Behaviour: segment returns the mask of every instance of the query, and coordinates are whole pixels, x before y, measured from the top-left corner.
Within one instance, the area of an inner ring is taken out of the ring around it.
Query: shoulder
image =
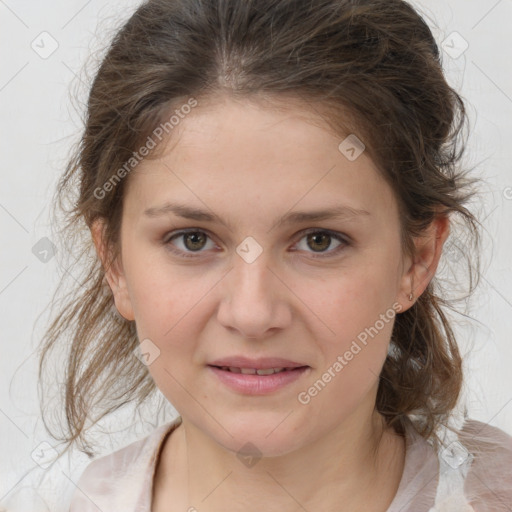
[[[166,436],[179,422],[179,417],[173,421],[161,426],[149,435],[126,446],[112,453],[94,460],[88,464],[76,484],[76,488],[71,501],[69,512],[96,512],[108,510],[121,510],[128,512],[137,510],[137,506],[147,493],[148,487],[151,483],[156,459],[159,447]]]
[[[511,510],[512,504],[512,436],[498,428],[475,420],[467,420],[458,435],[461,443],[473,459],[467,475],[464,490],[468,500],[476,512],[485,512],[489,510],[498,512]]]

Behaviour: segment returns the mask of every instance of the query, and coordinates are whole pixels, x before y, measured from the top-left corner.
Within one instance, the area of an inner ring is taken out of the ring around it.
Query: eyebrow
[[[279,218],[274,221],[272,229],[287,224],[311,222],[333,219],[345,219],[364,216],[372,216],[367,210],[354,208],[340,205],[335,207],[312,211],[292,211]],[[144,210],[144,215],[151,217],[157,217],[172,214],[184,218],[192,220],[210,222],[217,222],[232,230],[231,224],[214,213],[194,207],[178,203],[167,202],[160,206],[148,208]]]

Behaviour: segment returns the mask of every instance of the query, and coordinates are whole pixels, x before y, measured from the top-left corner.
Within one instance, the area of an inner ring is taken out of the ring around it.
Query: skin
[[[382,417],[374,410],[380,374],[388,349],[393,323],[389,322],[306,406],[297,401],[298,393],[308,389],[350,347],[353,340],[395,304],[404,311],[413,305],[408,295],[421,296],[437,267],[449,226],[447,217],[439,216],[416,243],[414,259],[403,254],[400,239],[400,220],[395,195],[365,152],[351,162],[337,148],[344,137],[334,135],[309,108],[281,100],[279,110],[261,104],[225,99],[197,106],[172,132],[173,142],[158,159],[144,159],[128,179],[121,228],[121,255],[106,273],[119,312],[127,319],[136,321],[139,340],[149,338],[161,352],[148,368],[157,386],[182,416],[183,422],[166,440],[155,475],[152,510],[245,511],[266,511],[337,510],[342,502],[348,511],[385,511],[395,495],[402,475],[405,455],[404,440],[383,425]],[[246,396],[226,388],[206,366],[209,361],[231,355],[286,357],[311,367],[307,374],[283,389],[263,396]],[[292,210],[309,211],[341,204],[368,211],[368,215],[276,226],[273,221]],[[172,214],[150,217],[143,213],[168,201],[179,202],[215,213],[230,222],[230,229],[220,223],[183,219]],[[247,236],[252,236],[264,251],[249,264],[235,250]],[[330,230],[350,237],[347,245],[333,238],[308,242],[304,229]],[[249,441],[263,454],[252,468],[241,463],[236,453]],[[209,236],[194,243],[182,236],[169,241],[171,235],[184,228],[196,228]],[[99,256],[105,261],[106,250],[99,223],[92,228]],[[193,255],[189,259],[172,253],[168,247]]]

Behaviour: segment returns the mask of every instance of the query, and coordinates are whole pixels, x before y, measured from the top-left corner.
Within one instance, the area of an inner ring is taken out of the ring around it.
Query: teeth
[[[257,374],[260,375],[269,375],[275,373],[277,373],[284,370],[284,368],[273,368],[269,369],[261,369],[257,370]]]
[[[222,367],[222,370],[229,371],[235,373],[239,373],[251,375],[257,374],[260,375],[269,375],[280,372],[285,370],[285,368],[279,368],[259,369],[249,368],[227,367]]]

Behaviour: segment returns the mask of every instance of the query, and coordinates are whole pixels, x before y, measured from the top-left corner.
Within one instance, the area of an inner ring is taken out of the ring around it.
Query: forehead
[[[211,204],[228,211],[231,205],[244,215],[260,214],[265,210],[289,210],[296,204],[301,207],[338,202],[354,208],[374,209],[380,205],[381,209],[394,209],[392,193],[369,156],[356,147],[356,159],[347,158],[347,134],[339,137],[312,108],[293,102],[269,106],[256,103],[224,100],[217,103],[200,104],[183,118],[173,130],[158,158],[143,160],[130,177],[126,200],[141,210],[177,198],[191,202],[198,206]]]

